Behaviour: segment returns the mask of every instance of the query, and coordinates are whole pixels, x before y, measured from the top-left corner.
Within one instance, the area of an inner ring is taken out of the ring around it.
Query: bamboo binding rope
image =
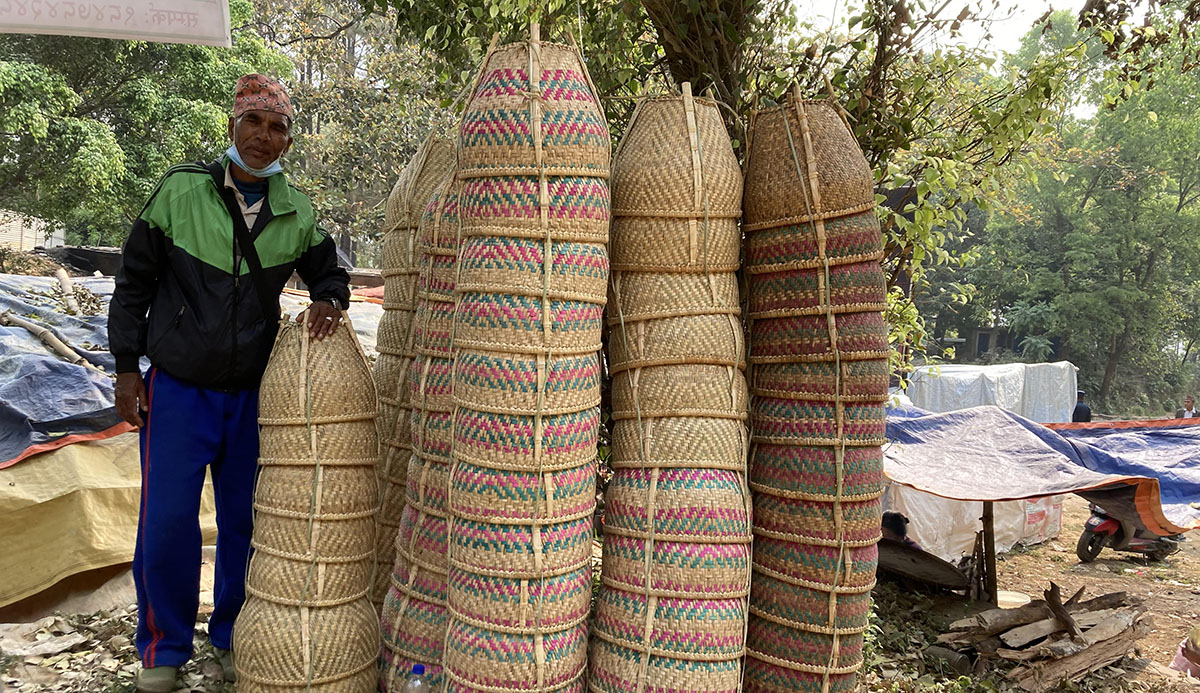
[[[247,599],[235,623],[233,647],[239,691],[361,693],[373,690],[379,641],[376,612],[369,599],[378,483],[374,468],[378,451],[375,390],[367,362],[348,320],[322,341],[311,341],[306,323],[283,322],[262,381],[259,399],[260,471],[255,491],[253,549],[246,580]]]
[[[745,690],[752,693],[793,691],[848,692],[854,690],[875,573],[880,521],[888,343],[883,315],[887,293],[881,268],[882,238],[874,212],[873,175],[835,104],[829,101],[803,101],[795,87],[788,104],[753,114],[747,164],[744,224],[749,291],[752,414],[751,487],[755,493],[753,582],[748,630]]]
[[[637,107],[613,162],[613,270],[608,311],[613,418],[612,478],[606,495],[602,579],[592,631],[589,689],[597,693],[672,691],[731,693],[740,690],[750,580],[751,502],[745,469],[749,441],[744,347],[737,284],[742,188],[741,172],[716,102],[694,98],[686,82],[681,95],[644,100]]]
[[[599,351],[609,265],[607,257],[610,139],[597,94],[576,47],[542,42],[535,23],[528,42],[489,48],[463,118],[458,145],[462,235],[456,284],[453,461],[449,483],[449,624],[444,652],[447,691],[517,692],[583,691],[585,677],[600,389]]]
[[[387,201],[381,275],[385,282],[383,313],[378,327],[375,378],[379,393],[379,418],[380,460],[377,468],[381,483],[380,503],[377,518],[375,568],[371,598],[379,608],[388,590],[395,551],[394,542],[405,503],[406,475],[411,447],[409,386],[408,379],[415,352],[412,323],[417,305],[417,284],[419,268],[417,229],[434,189],[454,166],[454,141],[432,134],[423,143],[400,175]]]
[[[451,336],[453,325],[455,276],[459,241],[458,202],[460,185],[451,171],[435,191],[419,227],[421,266],[418,288],[418,308],[413,328],[417,355],[411,367],[412,453],[408,469],[407,500],[395,541],[396,557],[389,590],[380,616],[383,641],[380,664],[380,691],[400,693],[413,664],[424,664],[432,687],[441,690],[443,650],[447,623],[447,483],[451,461],[452,413],[451,379],[454,361]]]

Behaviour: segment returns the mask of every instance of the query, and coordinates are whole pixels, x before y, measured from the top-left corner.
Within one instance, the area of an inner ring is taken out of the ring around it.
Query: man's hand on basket
[[[312,303],[307,311],[307,324],[311,338],[320,340],[333,333],[341,321],[341,312],[329,302],[321,300]],[[299,322],[299,315],[296,320]]]

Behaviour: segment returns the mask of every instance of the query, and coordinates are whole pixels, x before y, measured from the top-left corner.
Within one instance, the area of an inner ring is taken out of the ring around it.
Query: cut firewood
[[[1069,609],[1078,602],[1081,598],[1085,590],[1085,587],[1080,587],[1072,597],[1071,596],[1065,604],[1065,606]]]
[[[1109,639],[1127,630],[1141,614],[1131,611],[1117,611],[1109,616],[1078,638],[1042,645],[1032,649],[1044,657],[1061,658],[1073,655],[1083,651],[1099,642]]]
[[[1044,592],[1045,599],[1051,611],[1074,638],[1078,639],[1082,637],[1082,630],[1069,613],[1063,604],[1061,597],[1060,587],[1055,583],[1051,581],[1051,587]]]
[[[961,636],[964,631],[972,635],[991,635],[1050,618],[1054,615],[1046,601],[1036,600],[1016,609],[991,609],[954,622],[950,626],[950,631],[958,631]],[[1071,603],[1070,607],[1064,607],[1070,614],[1116,608],[1132,601],[1125,592],[1114,592],[1084,601]]]
[[[1003,643],[1010,648],[1022,648],[1031,643],[1052,634],[1066,629],[1057,617],[1054,617],[1016,628],[1004,633],[999,636]],[[1119,611],[1115,609],[1105,609],[1098,611],[1082,613],[1074,618],[1075,623],[1081,628],[1086,629],[1095,626]]]
[[[1104,667],[1120,659],[1130,651],[1138,639],[1149,633],[1151,624],[1143,617],[1124,630],[1075,654],[1058,659],[1021,666],[1009,673],[1007,677],[1027,692],[1040,693],[1051,690],[1066,680],[1077,680],[1088,673]]]

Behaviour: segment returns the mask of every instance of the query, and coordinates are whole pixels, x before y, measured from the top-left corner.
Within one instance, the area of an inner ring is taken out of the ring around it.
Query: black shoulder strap
[[[272,306],[278,314],[278,296],[272,296],[264,281],[261,263],[233,190],[225,186],[225,170],[219,160],[206,166],[218,193],[225,204],[231,218],[235,240],[249,268],[251,279],[259,296],[260,302],[269,319]]]

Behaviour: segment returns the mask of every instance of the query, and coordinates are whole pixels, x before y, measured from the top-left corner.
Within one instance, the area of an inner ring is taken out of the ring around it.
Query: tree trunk
[[[1106,404],[1120,362],[1123,357],[1128,346],[1128,329],[1119,335],[1114,336],[1111,342],[1099,395],[1099,401]]]

